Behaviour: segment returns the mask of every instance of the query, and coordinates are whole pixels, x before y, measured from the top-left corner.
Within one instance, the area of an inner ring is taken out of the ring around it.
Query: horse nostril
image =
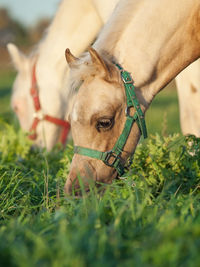
[[[14,112],[17,113],[19,112],[19,106],[20,106],[19,102],[15,99],[16,100],[12,100],[11,105]]]
[[[13,108],[14,112],[17,113],[18,113],[19,109],[17,105],[14,105]]]

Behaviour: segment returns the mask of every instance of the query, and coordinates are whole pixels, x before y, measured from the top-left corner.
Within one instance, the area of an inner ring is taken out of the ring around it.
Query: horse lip
[[[82,180],[84,187],[85,192],[88,192],[89,190],[89,180],[96,182],[97,180],[97,175],[96,170],[89,161],[88,163],[87,161],[87,166],[81,167],[83,168],[81,172],[81,169],[77,169],[77,170],[73,168],[70,172],[68,176],[67,180],[64,187],[64,190],[67,195],[71,195],[73,189],[74,187],[75,191],[78,189],[80,189],[80,185],[78,179],[78,174],[76,173],[80,173],[80,176],[82,176]],[[79,196],[80,195],[79,192],[75,192],[75,196]],[[81,174],[82,172],[82,175]],[[79,184],[76,184],[77,183]]]

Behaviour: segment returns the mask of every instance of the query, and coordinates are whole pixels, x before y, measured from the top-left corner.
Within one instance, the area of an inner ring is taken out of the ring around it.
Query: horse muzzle
[[[95,168],[90,164],[90,160],[88,161],[84,160],[82,156],[76,155],[73,158],[71,165],[70,171],[64,187],[64,190],[67,195],[71,195],[74,190],[75,195],[80,195],[82,190],[86,191],[85,192],[89,191],[89,187],[96,182],[97,178],[97,174]]]
[[[96,185],[100,185],[102,183],[110,184],[115,177],[116,179],[117,173],[115,169],[105,165],[104,163],[99,160],[94,159],[76,154],[75,154],[73,158],[69,174],[66,182],[64,188],[65,193],[68,195],[72,194],[73,191],[76,195],[80,195],[82,190],[86,192],[90,191],[90,186]]]

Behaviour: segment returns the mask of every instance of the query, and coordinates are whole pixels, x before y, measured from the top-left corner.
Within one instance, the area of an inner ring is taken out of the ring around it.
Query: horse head
[[[64,97],[61,91],[61,82],[62,78],[56,74],[55,68],[48,66],[48,70],[42,61],[41,63],[39,56],[35,55],[28,57],[23,54],[14,44],[8,44],[8,50],[14,65],[17,71],[18,72],[13,86],[13,90],[11,100],[11,105],[19,120],[20,125],[24,131],[32,133],[29,136],[37,146],[46,147],[49,151],[57,142],[61,141],[64,145],[69,128],[69,124],[64,120],[66,103],[65,102],[66,97]]]
[[[127,117],[133,117],[136,111],[134,107],[129,108],[129,114],[127,115],[127,97],[121,75],[122,71],[106,56],[101,56],[91,47],[88,54],[82,58],[78,59],[73,56],[67,48],[66,53],[66,58],[70,68],[72,101],[68,119],[70,121],[75,148],[75,154],[73,158],[69,175],[65,185],[65,189],[66,193],[70,193],[73,187],[79,188],[79,180],[78,176],[80,175],[87,189],[91,179],[96,182],[110,183],[120,173],[128,157],[132,156],[140,136],[140,131],[137,124],[132,121],[130,132],[121,147],[115,144],[123,141],[118,141],[121,134],[124,133],[124,128],[127,123]]]
[[[200,5],[199,0],[187,1],[175,1],[171,0],[153,1],[144,0],[142,1],[120,1],[108,22],[93,45],[97,49],[98,54],[94,49],[90,49],[88,54],[77,59],[67,49],[66,58],[71,70],[71,90],[73,94],[72,106],[69,113],[69,117],[72,127],[72,135],[75,147],[75,151],[68,179],[65,186],[65,190],[68,194],[74,186],[79,187],[79,173],[87,187],[90,179],[102,182],[111,182],[117,175],[123,173],[124,163],[133,154],[141,134],[146,135],[144,114],[156,95],[181,71],[200,56],[199,41],[199,15]],[[132,84],[132,77],[117,63],[121,63],[133,73],[136,87]],[[167,27],[162,31],[163,25]]]

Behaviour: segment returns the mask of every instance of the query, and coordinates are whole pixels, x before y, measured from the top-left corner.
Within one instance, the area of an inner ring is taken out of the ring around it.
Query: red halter
[[[63,145],[65,145],[70,126],[69,122],[61,119],[56,118],[52,116],[47,115],[42,112],[39,98],[39,94],[37,82],[36,77],[36,62],[33,66],[32,75],[32,82],[31,86],[30,93],[33,99],[34,109],[35,109],[34,118],[32,125],[30,128],[31,135],[30,133],[29,137],[30,139],[35,140],[37,137],[36,129],[40,121],[45,120],[55,124],[61,127],[62,127],[62,129],[59,140]]]

